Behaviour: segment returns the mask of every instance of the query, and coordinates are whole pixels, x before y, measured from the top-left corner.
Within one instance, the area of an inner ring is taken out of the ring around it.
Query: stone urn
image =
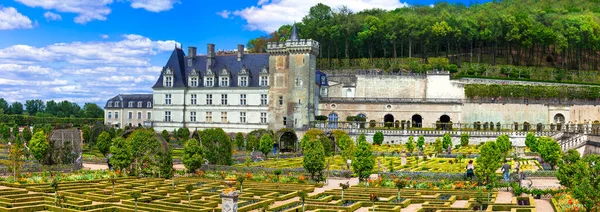
[[[405,150],[402,150],[401,159],[401,164],[402,166],[406,165],[407,161],[406,158],[407,156]]]
[[[227,187],[221,194],[222,202],[222,211],[225,212],[237,212],[238,210],[238,204],[239,192],[235,190],[235,187],[233,187],[236,183],[236,178],[233,178],[229,177],[225,179],[224,184],[228,186]]]

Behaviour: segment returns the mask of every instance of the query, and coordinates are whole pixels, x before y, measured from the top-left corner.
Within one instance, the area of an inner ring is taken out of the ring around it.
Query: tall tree
[[[4,98],[0,98],[0,109],[1,113],[0,114],[7,114],[8,112],[9,107],[8,103]]]
[[[366,141],[364,134],[360,134],[358,141],[358,146],[354,153],[354,159],[352,163],[352,167],[354,172],[358,175],[360,181],[366,180],[369,176],[375,164],[375,160],[372,154],[371,144]]]
[[[195,171],[201,167],[204,162],[202,146],[200,144],[196,139],[190,139],[185,143],[182,159],[182,161],[188,171],[188,173],[194,173]]]
[[[84,111],[85,117],[86,118],[102,118],[104,117],[104,113],[103,109],[99,107],[96,103],[85,103],[83,111]]]
[[[22,103],[18,102],[14,102],[10,105],[9,110],[9,114],[23,114],[23,107]]]
[[[324,149],[321,143],[318,139],[312,139],[307,141],[303,148],[303,155],[304,153],[303,162],[303,168],[311,174],[311,178],[315,180],[315,174],[321,172],[325,167],[325,154]]]
[[[29,115],[34,115],[38,113],[38,112],[43,113],[45,109],[45,104],[42,100],[38,99],[34,100],[27,100],[25,104],[26,110]]]

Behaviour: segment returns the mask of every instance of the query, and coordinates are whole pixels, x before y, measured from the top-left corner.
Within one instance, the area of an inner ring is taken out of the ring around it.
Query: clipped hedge
[[[565,99],[563,98],[572,99],[581,99],[594,100],[600,98],[600,87],[584,86],[554,86],[532,85],[510,85],[488,84],[467,84],[464,86],[466,98],[490,98],[494,97],[517,98],[548,99],[556,98]]]
[[[73,126],[90,125],[94,124],[98,122],[103,123],[105,119],[101,118],[70,118],[48,117],[40,117],[25,115],[10,115],[4,114],[0,116],[0,123],[4,123],[12,125],[15,124],[21,126],[30,126],[38,124],[50,124],[55,126],[57,125],[72,124]]]

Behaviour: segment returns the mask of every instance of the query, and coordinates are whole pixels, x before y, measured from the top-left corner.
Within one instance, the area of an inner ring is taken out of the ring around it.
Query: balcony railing
[[[453,104],[476,103],[483,104],[481,103],[502,104],[533,104],[556,105],[600,105],[600,99],[591,100],[587,99],[539,99],[517,98],[489,98],[491,99],[473,98],[460,99],[454,98],[379,98],[357,97],[322,97],[319,102],[326,103],[421,103],[444,104]]]

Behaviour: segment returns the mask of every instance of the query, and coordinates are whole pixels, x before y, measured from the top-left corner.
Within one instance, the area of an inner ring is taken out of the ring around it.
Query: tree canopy
[[[26,100],[24,105],[20,102],[16,101],[10,104],[3,98],[0,98],[0,114],[16,115],[25,114],[32,116],[45,117],[58,117],[65,118],[69,117],[76,118],[104,118],[104,110],[95,103],[85,103],[82,109],[76,102],[63,101],[59,102],[52,100],[45,102],[43,100],[39,99]]]
[[[577,70],[598,70],[600,59],[600,27],[599,20],[600,4],[591,0],[559,1],[505,0],[467,6],[460,4],[452,4],[441,2],[434,5],[413,5],[388,11],[379,9],[369,9],[361,11],[351,11],[347,7],[333,8],[321,3],[312,7],[307,15],[297,25],[301,38],[315,39],[321,43],[319,66],[324,70],[336,63],[347,63],[335,59],[370,58],[420,58],[405,61],[400,65],[394,60],[387,66],[393,69],[413,69],[424,61],[431,63],[432,57],[444,56],[451,63],[458,64],[462,62],[538,66],[543,66]],[[286,41],[291,32],[291,25],[283,25],[276,32],[250,40],[248,46],[251,52],[264,53],[268,42]]]

